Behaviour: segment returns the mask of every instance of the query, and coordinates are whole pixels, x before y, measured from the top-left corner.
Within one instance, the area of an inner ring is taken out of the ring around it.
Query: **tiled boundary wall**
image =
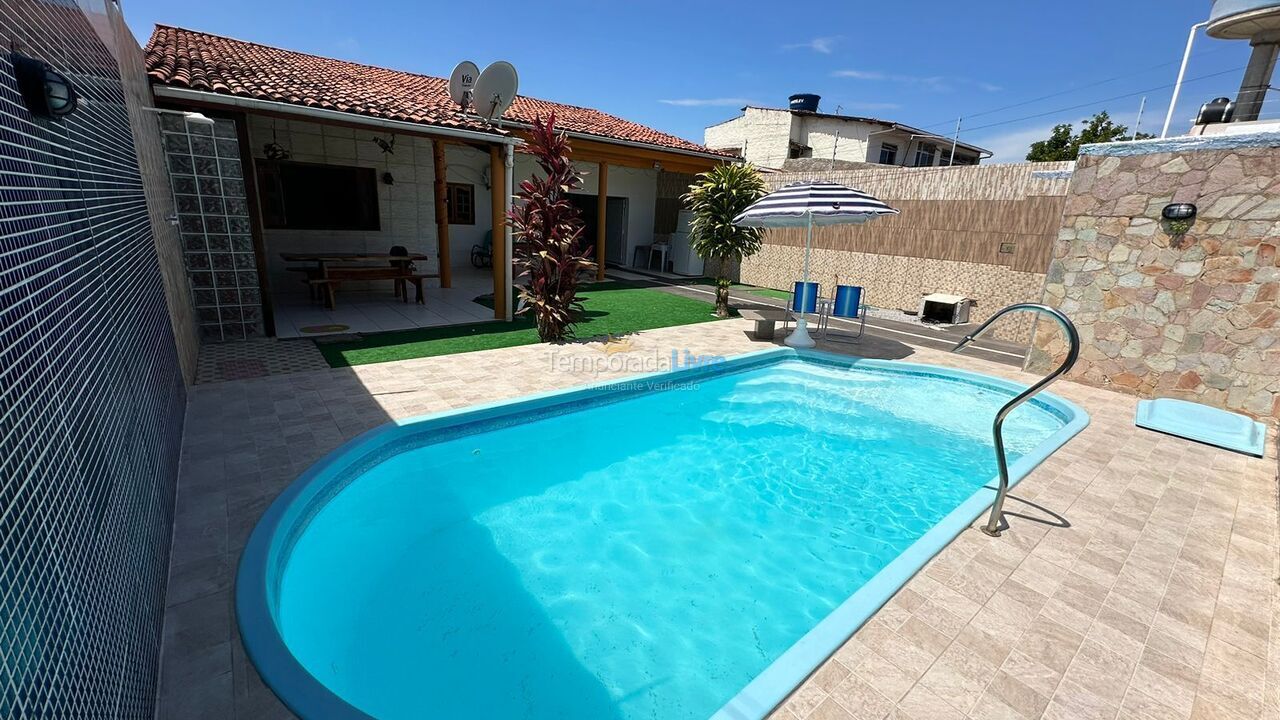
[[[0,361],[0,719],[89,717],[143,719],[153,718],[178,456],[184,420],[185,390],[144,183],[131,126],[133,92],[121,79],[120,53],[139,52],[114,3],[80,4],[23,0],[0,0],[0,30],[7,43],[66,74],[86,101],[72,116],[56,121],[33,118],[17,91],[9,52],[0,53]]]
[[[1280,240],[1280,133],[1145,141],[1086,147],[1073,176],[1043,300],[1072,317],[1081,334],[1084,350],[1073,374],[1081,381],[1146,397],[1181,397],[1265,418],[1280,417],[1280,269],[1277,265],[1277,244]],[[1045,369],[1062,349],[1059,333],[1046,323],[1037,327],[1028,369]],[[1174,236],[1160,213],[1170,202],[1190,202],[1198,206],[1198,217],[1185,236]]]
[[[864,190],[898,208],[902,213],[863,224],[815,228],[810,273],[827,295],[835,283],[864,285],[870,305],[892,309],[917,309],[921,295],[936,292],[957,294],[977,300],[970,319],[980,321],[1007,304],[1038,299],[1061,216],[1070,162],[945,168],[882,168],[770,174],[765,177],[771,190],[799,180],[824,179]],[[801,275],[804,229],[768,230],[762,252],[743,261],[739,277],[744,282],[785,290]],[[1015,316],[992,330],[997,336],[1016,341],[1028,341],[1032,319]]]

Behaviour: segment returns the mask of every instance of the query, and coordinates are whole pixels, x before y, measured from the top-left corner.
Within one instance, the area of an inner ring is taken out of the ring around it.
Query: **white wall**
[[[870,134],[882,126],[845,120],[807,116],[797,116],[797,123],[800,127],[800,137],[799,142],[812,148],[811,158],[830,159],[834,156],[836,160],[859,162],[868,162],[868,147]]]
[[[447,143],[445,153],[447,182],[473,184],[475,192],[475,223],[471,225],[450,224],[449,231],[451,263],[455,273],[471,268],[471,248],[476,245],[482,245],[485,233],[490,230],[492,223],[492,203],[489,174],[490,157],[488,153],[472,147]],[[498,183],[506,182],[504,177],[498,177]]]
[[[611,165],[608,169],[607,196],[612,197],[624,197],[628,199],[628,221],[625,250],[623,256],[624,263],[630,265],[636,246],[652,244],[654,233],[654,218],[657,195],[657,170],[634,168]],[[575,192],[595,197],[598,193],[599,168],[596,163],[576,162],[577,170],[584,175],[583,187]],[[517,190],[521,180],[532,176],[538,170],[535,160],[527,154],[517,153],[514,171]]]
[[[264,229],[264,242],[272,287],[275,293],[304,294],[306,290],[299,274],[285,271],[286,264],[280,257],[281,252],[362,252],[374,254],[386,253],[394,245],[404,245],[411,252],[435,256],[438,247],[434,208],[432,143],[426,138],[402,135],[397,137],[393,155],[385,155],[372,140],[374,135],[390,141],[390,133],[249,115],[249,138],[254,158],[265,157],[263,147],[273,139],[292,153],[290,160],[374,168],[379,175],[390,170],[395,180],[393,185],[377,184],[380,224],[379,231],[344,231]],[[421,272],[439,272],[435,259],[417,263]]]
[[[780,110],[748,107],[740,118],[706,128],[704,132],[704,145],[713,149],[735,148],[745,152],[744,156],[747,161],[762,167],[780,168],[787,158],[793,134],[793,116],[789,110]]]
[[[810,157],[824,159],[834,158],[843,161],[878,163],[882,142],[889,142],[898,145],[897,164],[902,165],[904,154],[909,167],[914,161],[915,153],[922,141],[938,146],[933,165],[938,165],[950,152],[950,143],[942,138],[911,138],[908,132],[879,133],[886,126],[847,119],[794,115],[788,110],[747,108],[742,116],[704,129],[704,145],[714,149],[745,148],[745,159],[758,166],[780,168],[788,157],[791,141],[813,148]],[[958,149],[957,154],[973,155],[972,151]]]

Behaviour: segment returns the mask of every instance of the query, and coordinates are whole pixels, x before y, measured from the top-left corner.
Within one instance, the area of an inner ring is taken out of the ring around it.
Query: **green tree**
[[[1073,133],[1073,126],[1069,124],[1060,124],[1054,127],[1048,139],[1033,143],[1025,159],[1032,162],[1044,162],[1073,160],[1077,159],[1081,146],[1087,144],[1114,142],[1129,139],[1147,139],[1155,136],[1145,133],[1139,133],[1131,137],[1128,127],[1114,122],[1105,110],[1090,118],[1082,121],[1083,125],[1079,133]]]
[[[763,232],[761,228],[741,227],[733,224],[733,219],[765,193],[765,183],[753,164],[739,164],[723,164],[697,176],[697,180],[682,198],[686,206],[693,214],[690,231],[692,248],[703,259],[714,259],[718,262],[717,275],[716,314],[720,317],[729,317],[728,292],[731,282],[725,274],[725,264],[753,255],[761,248]]]

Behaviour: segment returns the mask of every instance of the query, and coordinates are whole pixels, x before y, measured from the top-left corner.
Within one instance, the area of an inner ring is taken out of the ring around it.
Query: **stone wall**
[[[1280,229],[1280,134],[1213,138],[1184,138],[1086,147],[1074,173],[1045,288],[1044,301],[1068,313],[1079,329],[1084,349],[1073,374],[1078,380],[1146,397],[1180,397],[1261,417],[1275,418],[1280,412],[1280,276],[1276,258]],[[1049,322],[1037,325],[1028,369],[1045,370],[1063,349],[1062,339]],[[1170,202],[1196,203],[1199,216],[1186,234],[1178,237],[1161,218],[1161,210]]]

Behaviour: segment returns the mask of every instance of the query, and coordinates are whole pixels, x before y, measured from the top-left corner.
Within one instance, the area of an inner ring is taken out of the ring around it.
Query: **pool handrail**
[[[951,352],[957,352],[983,334],[994,322],[1007,313],[1018,311],[1028,311],[1049,315],[1059,323],[1068,337],[1069,349],[1066,358],[1058,368],[1013,398],[998,411],[993,423],[993,437],[999,473],[999,483],[996,496],[987,525],[980,529],[991,537],[999,537],[1001,533],[999,526],[1002,515],[1003,504],[1009,488],[1009,474],[1002,433],[1003,422],[1011,411],[1071,369],[1077,360],[1080,352],[1080,341],[1078,331],[1070,319],[1058,309],[1039,303],[1016,303],[1000,309],[979,326],[974,332],[965,335],[963,339],[952,348]]]

